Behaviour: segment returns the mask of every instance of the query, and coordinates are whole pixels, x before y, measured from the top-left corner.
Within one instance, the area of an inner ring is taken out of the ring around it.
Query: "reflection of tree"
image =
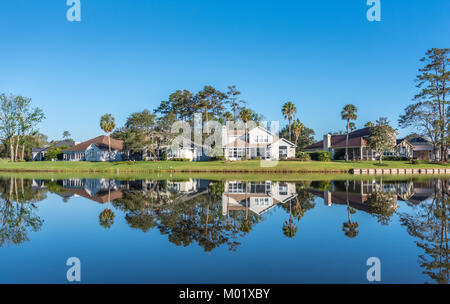
[[[28,241],[28,233],[31,231],[35,232],[39,231],[44,222],[35,214],[37,207],[35,203],[46,198],[45,191],[35,191],[31,189],[30,180],[11,178],[9,181],[5,179],[0,179],[1,198],[0,201],[0,247],[4,244],[10,245],[11,244],[17,245],[22,243]]]
[[[237,239],[250,231],[254,224],[259,221],[259,216],[252,214],[245,215],[245,212],[233,211],[225,216],[222,213],[221,199],[224,188],[223,182],[212,182],[204,193],[200,193],[192,198],[186,199],[176,193],[169,193],[163,190],[163,183],[154,181],[151,191],[131,190],[124,191],[122,198],[114,201],[115,208],[122,210],[126,213],[126,219],[130,226],[146,232],[155,227],[163,234],[168,236],[169,241],[179,246],[187,246],[196,243],[206,251],[210,251],[222,245],[226,244],[230,250],[236,250],[239,243]]]
[[[359,228],[359,223],[355,221],[356,222],[352,222],[351,218],[351,214],[355,214],[356,210],[355,209],[350,207],[349,200],[349,182],[348,179],[345,183],[346,191],[346,195],[347,211],[348,221],[343,223],[343,227],[342,229],[347,237],[351,238],[355,238],[359,233],[358,226]]]
[[[99,219],[100,225],[106,229],[107,229],[111,228],[114,223],[115,214],[114,213],[109,207],[109,206],[111,199],[111,188],[109,188],[108,191],[108,199],[107,208],[99,214]]]
[[[296,191],[297,195],[296,198],[296,202],[293,208],[292,209],[292,215],[298,220],[296,221],[300,221],[307,211],[312,209],[315,207],[314,200],[314,195],[313,195],[304,189],[302,184],[297,184],[296,187]]]
[[[285,221],[282,230],[284,235],[289,238],[293,238],[296,234],[298,230],[297,223],[294,222],[294,218],[298,223],[306,213],[309,210],[315,207],[313,201],[315,197],[304,189],[304,185],[300,183],[296,185],[296,191],[297,195],[294,199],[289,201],[289,204],[282,204],[281,208],[288,212],[289,212],[289,219]],[[295,203],[292,207],[292,205],[295,201]]]
[[[450,213],[449,181],[445,180],[437,180],[434,185],[435,189],[433,199],[422,202],[414,208],[414,214],[400,214],[401,223],[406,226],[409,234],[417,238],[416,245],[425,252],[419,256],[419,261],[420,265],[424,270],[424,274],[428,275],[434,282],[445,284],[449,284],[449,272],[450,264],[449,260],[448,233],[449,224],[448,220]]]
[[[367,200],[369,204],[369,211],[373,216],[377,217],[379,223],[383,225],[388,225],[390,221],[391,217],[398,208],[397,202],[397,198],[396,193],[386,192],[379,190],[381,191],[376,191],[368,195]]]

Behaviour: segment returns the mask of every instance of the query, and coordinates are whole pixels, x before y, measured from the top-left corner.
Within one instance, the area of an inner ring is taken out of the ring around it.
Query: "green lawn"
[[[357,168],[439,168],[450,167],[449,165],[426,163],[412,165],[405,161],[388,161],[384,162],[385,166],[380,167],[376,161],[369,161],[347,162],[343,161],[319,162],[280,161],[275,167],[264,167],[260,164],[267,164],[267,162],[254,160],[250,161],[230,162],[221,161],[201,162],[178,162],[170,161],[148,162],[141,162],[131,163],[127,162],[107,163],[75,162],[26,162],[12,163],[6,160],[0,160],[0,171],[7,172],[63,172],[118,173],[133,173],[180,172],[201,173],[311,173],[348,173],[350,169]]]

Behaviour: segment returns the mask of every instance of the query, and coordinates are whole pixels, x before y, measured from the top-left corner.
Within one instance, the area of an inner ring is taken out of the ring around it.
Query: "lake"
[[[81,283],[367,283],[368,259],[374,257],[380,261],[381,283],[449,283],[449,252],[448,243],[450,178],[404,179],[371,178],[342,180],[318,180],[293,182],[273,181],[246,181],[235,179],[217,181],[185,177],[174,180],[86,178],[24,178],[17,176],[0,178],[0,283],[69,283],[66,274],[70,266],[66,265],[68,258],[75,257],[80,261]]]

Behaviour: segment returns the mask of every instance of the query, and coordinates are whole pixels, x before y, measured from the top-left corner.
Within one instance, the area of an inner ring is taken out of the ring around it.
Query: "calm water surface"
[[[367,258],[378,257],[381,262],[381,278],[383,283],[449,283],[449,264],[448,231],[450,180],[442,179],[391,181],[384,180],[277,182],[272,181],[248,182],[233,180],[222,182],[192,179],[170,181],[144,180],[78,179],[53,180],[47,179],[25,179],[14,177],[0,179],[0,283],[66,283],[66,260],[70,257],[79,257],[82,265],[82,283],[366,283]]]

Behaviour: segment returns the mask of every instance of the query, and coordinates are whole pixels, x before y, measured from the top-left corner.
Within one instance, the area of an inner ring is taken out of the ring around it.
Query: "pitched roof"
[[[57,141],[53,142],[46,146],[41,148],[37,147],[32,148],[32,152],[35,153],[47,151],[51,148],[56,148],[65,146],[67,147],[71,147],[75,145],[75,142],[72,140],[60,140],[62,141]]]
[[[69,148],[63,151],[86,151],[86,150],[89,146],[93,144],[99,148],[107,149],[109,148],[109,144],[108,137],[103,135],[87,141],[86,141],[74,146]],[[119,151],[123,149],[123,141],[111,138],[111,149],[114,150],[119,150]]]
[[[361,147],[368,146],[365,137],[370,136],[370,128],[362,128],[364,129],[359,129],[349,133],[349,140],[348,147]],[[346,134],[341,135],[331,135],[331,148],[345,148],[346,144]],[[323,148],[323,140],[304,148],[305,150],[312,149],[316,149]]]
[[[120,199],[123,197],[123,192],[120,190],[111,190],[110,192],[106,191],[99,192],[92,196],[88,194],[88,192],[84,189],[67,189],[66,191],[72,194],[80,196],[99,203],[101,204]]]

